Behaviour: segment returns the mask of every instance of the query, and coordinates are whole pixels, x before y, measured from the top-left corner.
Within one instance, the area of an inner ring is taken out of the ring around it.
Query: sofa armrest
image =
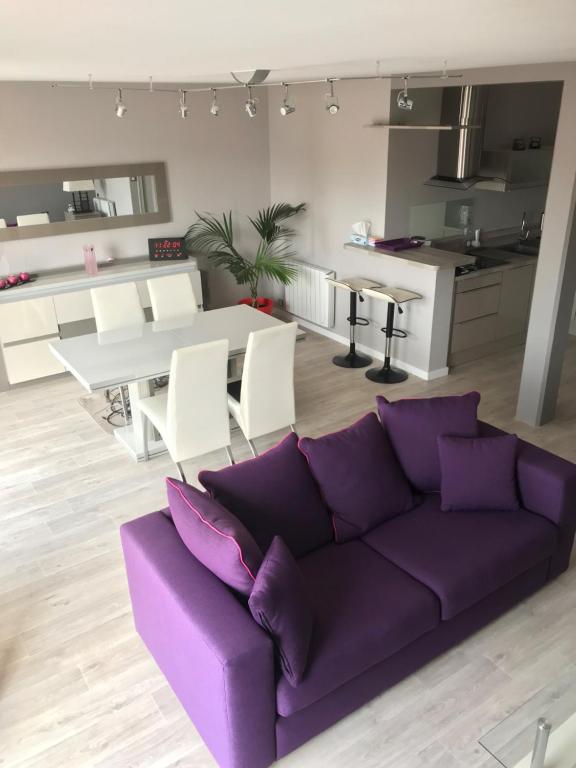
[[[522,505],[525,509],[545,517],[559,528],[559,538],[558,547],[551,563],[550,577],[556,576],[568,567],[576,529],[576,465],[562,458],[523,440],[519,440],[517,471],[518,486]],[[496,427],[480,422],[480,432],[481,436],[491,436],[504,433]]]
[[[127,523],[121,527],[121,536],[136,627],[159,666],[221,768],[265,768],[276,759],[275,728],[275,675],[272,642],[226,586],[191,555],[182,542],[172,522],[158,511]]]

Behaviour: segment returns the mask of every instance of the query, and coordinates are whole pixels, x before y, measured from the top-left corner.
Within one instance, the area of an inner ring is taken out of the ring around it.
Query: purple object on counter
[[[418,248],[424,244],[424,240],[420,238],[408,237],[402,237],[404,238],[399,238],[377,241],[375,247],[393,251],[399,251]]]

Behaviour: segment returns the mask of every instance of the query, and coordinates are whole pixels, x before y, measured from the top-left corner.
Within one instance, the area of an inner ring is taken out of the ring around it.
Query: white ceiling
[[[366,0],[201,0],[90,0],[20,0],[2,3],[0,34],[0,80],[84,80],[90,72],[97,81],[144,81],[152,74],[156,81],[183,83],[223,79],[232,70],[267,68],[278,70],[275,78],[374,73],[374,61],[380,58],[382,73],[438,70],[446,58],[451,69],[543,62],[576,60],[576,0]]]

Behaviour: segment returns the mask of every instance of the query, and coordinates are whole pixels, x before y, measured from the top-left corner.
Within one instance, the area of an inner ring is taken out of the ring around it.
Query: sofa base
[[[545,560],[475,605],[434,629],[389,658],[355,678],[314,704],[288,717],[279,717],[276,722],[276,738],[277,760],[286,755],[399,682],[438,656],[461,642],[484,626],[491,622],[534,593],[547,583],[550,564],[550,560]]]

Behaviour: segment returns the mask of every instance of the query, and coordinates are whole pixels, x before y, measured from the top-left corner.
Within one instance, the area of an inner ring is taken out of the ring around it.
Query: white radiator
[[[332,328],[335,322],[334,313],[334,288],[325,278],[330,277],[335,277],[335,271],[306,262],[294,260],[293,265],[298,269],[298,275],[293,283],[284,287],[285,310],[290,314],[326,328]]]

